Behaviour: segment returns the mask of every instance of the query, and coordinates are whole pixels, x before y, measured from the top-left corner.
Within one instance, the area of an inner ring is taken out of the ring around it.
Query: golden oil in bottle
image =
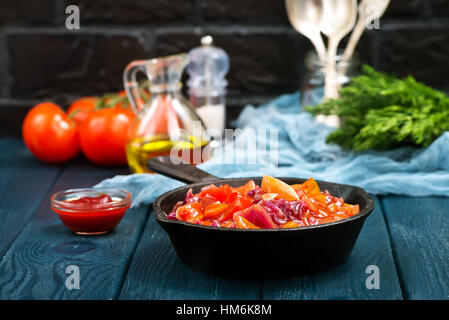
[[[152,158],[158,156],[166,156],[168,155],[180,158],[184,161],[195,165],[208,160],[210,156],[210,150],[209,141],[192,136],[187,136],[175,141],[170,139],[170,135],[155,135],[150,137],[142,137],[134,139],[126,145],[126,151],[127,159],[131,172],[136,173],[152,173],[146,166],[147,161]]]

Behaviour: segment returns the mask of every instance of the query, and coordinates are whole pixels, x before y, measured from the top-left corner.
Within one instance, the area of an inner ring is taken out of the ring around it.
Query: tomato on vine
[[[27,113],[22,126],[22,133],[25,144],[30,151],[34,155],[39,159],[45,162],[55,163],[68,161],[79,153],[79,138],[76,123],[70,120],[65,112],[56,104],[49,102],[44,102],[35,106]]]
[[[81,149],[86,157],[91,161],[97,164],[104,165],[123,165],[127,163],[126,158],[125,145],[129,126],[133,121],[135,116],[134,112],[129,109],[120,107],[112,107],[96,110],[88,115],[87,119],[81,124],[79,129]]]
[[[67,112],[68,115],[70,119],[73,119],[79,126],[88,117],[91,112],[95,110],[98,103],[99,99],[95,97],[84,97],[74,101],[70,106]]]

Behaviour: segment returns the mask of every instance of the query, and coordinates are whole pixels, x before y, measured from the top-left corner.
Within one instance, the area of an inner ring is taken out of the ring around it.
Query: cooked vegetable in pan
[[[359,213],[359,205],[345,204],[343,198],[334,197],[326,190],[322,192],[315,180],[311,178],[302,184],[289,185],[278,179],[268,176],[264,176],[260,187],[252,180],[239,187],[231,187],[227,185],[216,186],[212,184],[202,188],[200,192],[195,195],[190,188],[183,201],[179,201],[173,208],[167,218],[208,226],[228,228],[257,229],[292,228],[328,223],[348,218]]]

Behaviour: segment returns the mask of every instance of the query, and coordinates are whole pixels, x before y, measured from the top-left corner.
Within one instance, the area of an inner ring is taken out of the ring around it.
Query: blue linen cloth
[[[420,149],[406,147],[390,151],[355,153],[343,150],[339,146],[325,143],[326,136],[335,129],[321,123],[317,123],[309,113],[303,112],[299,103],[299,93],[283,95],[257,108],[247,105],[234,123],[242,131],[236,136],[234,145],[227,144],[216,150],[213,157],[207,162],[198,167],[218,177],[243,177],[269,175],[283,177],[313,178],[338,183],[357,185],[372,194],[399,194],[413,196],[449,196],[449,131],[445,133],[426,148]],[[184,184],[157,174],[134,174],[118,176],[105,180],[96,186],[101,187],[116,187],[126,189],[133,194],[133,207],[143,204],[151,204],[158,195]],[[277,130],[277,157],[272,157],[276,152],[270,150],[271,146],[267,141],[256,134],[259,129]],[[230,152],[240,157],[238,164],[224,163],[224,156]]]

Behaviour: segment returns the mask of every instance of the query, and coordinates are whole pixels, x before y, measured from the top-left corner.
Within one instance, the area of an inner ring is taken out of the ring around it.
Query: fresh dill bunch
[[[431,88],[417,81],[411,76],[401,79],[377,71],[365,64],[362,68],[362,75],[352,78],[350,84],[340,90],[340,98],[327,100],[315,106],[307,106],[306,110],[313,114],[336,115],[341,118],[341,126],[327,137],[327,143],[335,143],[346,149],[351,149],[356,151],[373,150],[388,150],[407,145],[408,146],[422,147],[430,144],[444,132],[449,130],[449,99],[444,93]]]

